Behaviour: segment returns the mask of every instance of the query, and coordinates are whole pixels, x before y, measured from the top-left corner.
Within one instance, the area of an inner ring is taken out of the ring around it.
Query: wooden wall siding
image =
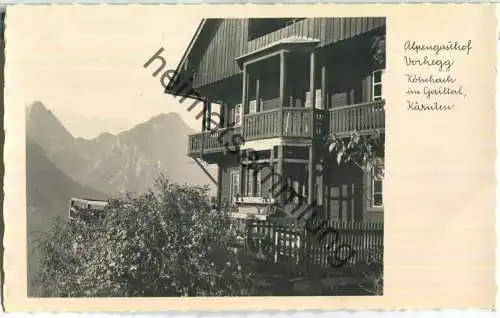
[[[351,18],[309,18],[301,20],[291,25],[248,42],[248,19],[220,19],[220,22],[211,22],[217,24],[213,31],[204,36],[211,36],[207,42],[200,40],[200,44],[195,47],[188,58],[190,68],[194,69],[194,88],[202,87],[241,73],[235,59],[249,52],[263,47],[277,40],[293,35],[312,37],[320,40],[319,47],[323,47],[381,27],[385,25],[385,18],[363,17],[355,17]]]
[[[248,36],[248,23],[247,19],[222,19],[212,36],[209,42],[202,50],[198,62],[193,65],[196,71],[194,78],[194,87],[200,87],[223,79],[234,75],[241,72],[235,60],[238,56],[243,55],[246,48],[245,46]]]
[[[353,37],[382,26],[385,24],[385,18],[362,17],[338,18],[317,18],[309,18],[301,20],[288,26],[265,35],[250,41],[248,41],[247,52],[251,52],[262,48],[281,39],[293,36],[299,36],[320,39],[319,47],[324,46],[332,43]]]
[[[329,66],[327,70],[327,74],[333,74],[328,81],[327,88],[330,99],[329,107],[334,107],[360,103],[364,102],[371,101],[371,91],[372,75],[374,68],[371,62],[372,57],[370,52],[363,52],[366,54],[352,54],[347,53],[338,57],[334,57],[334,59],[341,60],[342,64],[334,61],[329,61]]]

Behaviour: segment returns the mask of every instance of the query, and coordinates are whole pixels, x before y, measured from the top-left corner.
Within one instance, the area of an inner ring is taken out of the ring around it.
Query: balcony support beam
[[[217,186],[217,182],[216,180],[204,166],[202,163],[200,163],[198,158],[194,157],[191,158],[195,161],[195,162],[204,172],[210,179],[215,185],[216,186]]]

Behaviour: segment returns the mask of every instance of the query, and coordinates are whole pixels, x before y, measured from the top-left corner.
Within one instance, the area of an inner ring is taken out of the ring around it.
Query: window
[[[374,101],[383,99],[383,90],[382,92],[383,78],[384,71],[382,68],[381,70],[377,70],[373,72],[372,79],[372,100]]]
[[[254,194],[254,170],[252,169],[247,169],[248,178],[246,179],[248,180],[247,185],[247,196],[252,197]]]
[[[255,100],[250,100],[249,105],[249,113],[252,114],[257,112],[257,101]]]
[[[372,172],[371,177],[372,180],[371,185],[371,207],[375,208],[379,208],[383,207],[383,174],[384,166],[382,162],[378,162]]]
[[[242,105],[240,104],[236,105],[235,106],[233,116],[233,120],[234,126],[240,126],[241,124],[241,119]]]
[[[260,168],[257,172],[256,179],[256,186],[255,188],[256,196],[261,197],[262,197],[262,183],[261,172]]]
[[[247,172],[248,174],[246,186],[246,195],[249,197],[261,197],[262,195],[262,183],[261,172],[260,170],[248,169]]]
[[[232,171],[230,175],[231,182],[230,189],[230,194],[231,202],[236,196],[236,195],[240,196],[240,175],[238,171]]]
[[[382,180],[372,179],[372,207],[383,207],[383,184]]]

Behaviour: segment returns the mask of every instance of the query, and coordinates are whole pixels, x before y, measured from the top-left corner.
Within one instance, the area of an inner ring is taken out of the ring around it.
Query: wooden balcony
[[[336,107],[327,111],[309,108],[280,108],[249,114],[243,115],[243,123],[241,127],[225,128],[212,132],[207,132],[189,135],[188,155],[211,154],[224,151],[226,143],[233,149],[232,137],[239,134],[246,141],[283,137],[308,139],[329,134],[335,134],[339,136],[347,136],[353,131],[357,131],[362,134],[371,132],[377,129],[385,129],[385,100],[373,102]],[[312,129],[314,121],[314,132]]]
[[[225,128],[212,132],[196,133],[198,134],[189,135],[188,142],[188,155],[194,155],[199,154],[203,152],[204,154],[224,151],[226,144],[229,144],[229,147],[233,148],[232,136],[242,133],[240,127],[235,127],[233,128]]]
[[[329,110],[329,128],[330,134],[335,134],[339,136],[347,136],[353,131],[357,131],[362,134],[371,132],[378,129],[385,129],[385,111],[384,109],[385,101],[383,100],[373,102],[337,107]]]
[[[317,109],[303,108],[280,108],[252,114],[244,115],[243,134],[245,141],[249,141],[269,138],[282,137],[287,137],[310,138],[324,133],[323,128],[323,123],[325,116],[325,112]],[[315,131],[312,130],[313,124],[316,120]]]

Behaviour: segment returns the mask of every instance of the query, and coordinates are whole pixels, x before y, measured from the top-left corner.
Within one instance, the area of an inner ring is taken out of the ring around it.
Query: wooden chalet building
[[[194,103],[187,99],[180,106],[195,110],[192,115],[202,117],[202,132],[189,136],[188,155],[197,161],[218,165],[218,176],[213,178],[217,184],[219,201],[237,204],[239,212],[260,215],[268,213],[266,207],[274,202],[284,202],[292,190],[306,198],[309,203],[316,202],[315,207],[325,218],[352,221],[383,221],[382,181],[374,179],[365,171],[354,165],[337,165],[336,156],[329,153],[324,140],[334,135],[348,138],[354,130],[362,135],[378,130],[384,137],[385,117],[382,81],[385,62],[379,63],[374,59],[373,44],[376,38],[385,38],[385,18],[371,17],[347,18],[294,18],[206,19],[202,21],[166,89],[167,94],[195,99]],[[248,158],[256,157],[255,165],[248,166]],[[282,186],[288,187],[284,193]]]

